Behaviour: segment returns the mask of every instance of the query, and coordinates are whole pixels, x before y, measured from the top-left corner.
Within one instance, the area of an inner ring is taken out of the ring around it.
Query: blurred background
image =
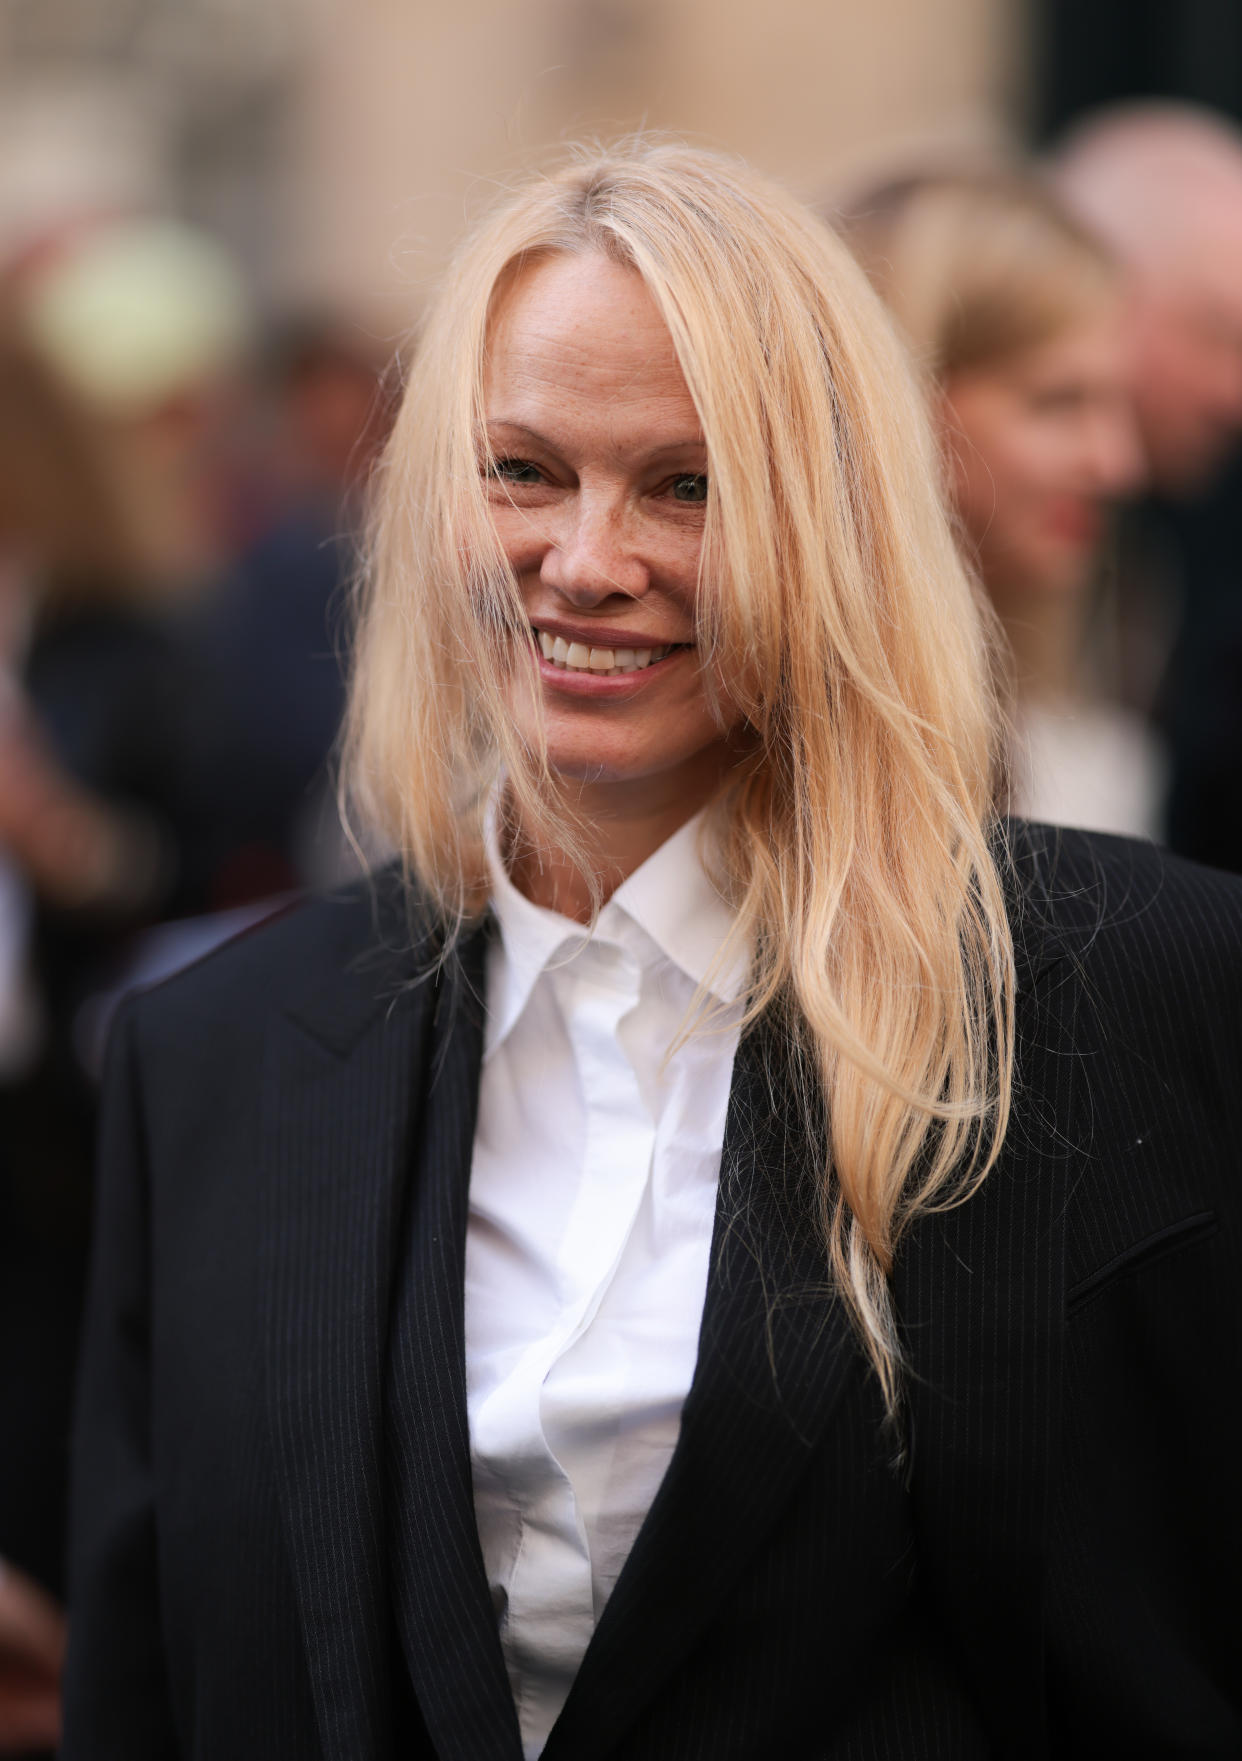
[[[187,959],[305,885],[330,884],[352,865],[332,808],[329,756],[342,704],[342,618],[367,474],[393,415],[398,357],[455,236],[507,179],[561,143],[648,127],[744,154],[844,224],[922,356],[945,437],[964,534],[1018,654],[1014,802],[1058,819],[1155,836],[1201,859],[1242,869],[1242,476],[1242,135],[1242,7],[1232,0],[529,0],[0,0],[0,1425],[0,1753],[37,1753],[54,1735],[67,1414],[88,1227],[95,1088],[107,1021],[120,989]],[[899,273],[932,183],[960,168],[966,183],[934,190],[942,316],[1022,303],[1025,261],[1044,266],[1044,306],[999,354],[916,327]],[[1185,113],[1143,113],[1132,146],[1165,207],[1102,184],[1060,156],[1066,134],[1109,105],[1153,98],[1204,107],[1207,137]],[[1045,522],[1042,552],[1021,523],[1033,505]],[[1164,288],[1159,266],[1185,268],[1186,285]],[[1143,396],[1164,385],[1170,401],[1153,415]]]
[[[930,136],[980,137],[1023,126],[1030,103],[1030,23],[1009,0],[879,0],[869,7],[793,0],[761,9],[727,0],[536,0],[519,8],[488,0],[441,8],[411,0],[264,0],[6,0],[0,181],[9,239],[59,207],[127,203],[173,209],[226,239],[262,301],[336,306],[364,322],[401,327],[469,208],[507,173],[555,141],[649,125],[738,150],[815,193],[830,167],[874,146]]]
[[[0,9],[0,218],[9,251],[56,216],[112,205],[174,212],[208,227],[230,246],[261,301],[332,302],[364,319],[405,324],[413,290],[435,270],[468,205],[549,142],[647,125],[737,150],[813,195],[836,173],[874,152],[965,140],[1043,140],[1081,111],[1120,97],[1161,92],[1236,111],[1242,79],[1242,18],[1232,0],[875,0],[865,8],[826,0],[782,0],[759,9],[736,0],[531,0],[519,8],[487,0],[440,8],[415,0],[137,0],[5,0]]]

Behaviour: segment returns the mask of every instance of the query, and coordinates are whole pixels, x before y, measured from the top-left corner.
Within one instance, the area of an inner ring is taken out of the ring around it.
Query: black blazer
[[[822,1267],[805,1200],[810,1164],[776,1034],[763,1025],[742,1042],[735,1069],[699,1361],[672,1462],[544,1752],[548,1761],[1090,1756],[1237,1757],[1242,1751],[1239,1152],[1242,1135],[1242,885],[1123,841],[1018,829],[1013,903],[1020,967],[1017,1111],[1001,1164],[969,1203],[921,1224],[903,1248],[894,1285],[911,1364],[904,1460]],[[518,1761],[521,1750],[473,1521],[463,1367],[463,1264],[466,1200],[481,1043],[482,935],[435,978],[423,949],[400,955],[402,912],[385,886],[375,916],[365,893],[300,908],[128,1006],[114,1039],[104,1133],[96,1258],[78,1423],[65,1761],[419,1761]]]

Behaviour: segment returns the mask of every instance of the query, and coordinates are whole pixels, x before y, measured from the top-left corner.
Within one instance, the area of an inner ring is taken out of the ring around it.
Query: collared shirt
[[[525,899],[510,883],[492,843],[493,908],[500,930],[488,953],[488,1021],[470,1185],[465,1296],[468,1407],[477,1523],[527,1760],[539,1755],[672,1454],[697,1354],[732,1067],[738,1039],[745,960],[714,970],[734,919],[698,858],[701,815],[672,837],[618,889],[600,914],[594,932]],[[710,1017],[670,1054],[702,983],[707,985]]]

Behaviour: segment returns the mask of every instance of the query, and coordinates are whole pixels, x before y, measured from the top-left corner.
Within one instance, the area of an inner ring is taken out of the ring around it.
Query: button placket
[[[620,1024],[638,1003],[642,972],[632,955],[608,945],[590,948],[591,959],[576,976],[574,1003],[578,1031],[575,1048],[586,1115],[586,1135],[581,1180],[558,1257],[568,1301],[559,1350],[563,1352],[592,1320],[625,1246],[650,1170],[655,1131],[629,1060],[617,1057]]]
[[[564,1306],[555,1326],[525,1352],[518,1378],[522,1403],[534,1402],[536,1423],[523,1429],[543,1446],[527,1458],[525,1513],[509,1598],[511,1622],[545,1659],[561,1648],[580,1656],[593,1621],[590,1550],[570,1477],[557,1454],[572,1442],[557,1420],[556,1368],[592,1324],[624,1253],[649,1178],[656,1133],[628,1060],[617,1061],[618,1028],[639,1000],[642,972],[633,954],[609,944],[592,943],[556,976],[568,1017],[576,1021],[575,1049],[586,1117],[586,1138],[579,1186],[557,1260]],[[585,1609],[586,1631],[572,1636],[564,1629],[567,1606]],[[580,1543],[572,1555],[560,1539],[570,1529]]]

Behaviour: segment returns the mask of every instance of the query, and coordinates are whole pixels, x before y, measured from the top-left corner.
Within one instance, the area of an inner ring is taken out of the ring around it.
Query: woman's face
[[[639,274],[599,255],[561,255],[542,259],[522,271],[503,297],[490,336],[485,388],[488,442],[497,463],[487,485],[493,521],[518,583],[532,632],[528,663],[542,707],[551,767],[564,778],[621,786],[666,808],[680,799],[692,811],[711,794],[728,760],[728,734],[711,712],[694,641],[694,603],[705,512],[707,457],[698,416],[660,313]],[[516,680],[512,707],[519,720],[531,716],[529,692]]]
[[[1109,504],[1138,484],[1141,466],[1117,313],[1110,308],[1005,363],[951,374],[943,385],[941,415],[956,504],[967,534],[976,549],[984,581],[992,590],[1064,593],[1086,585],[1100,543]]]

